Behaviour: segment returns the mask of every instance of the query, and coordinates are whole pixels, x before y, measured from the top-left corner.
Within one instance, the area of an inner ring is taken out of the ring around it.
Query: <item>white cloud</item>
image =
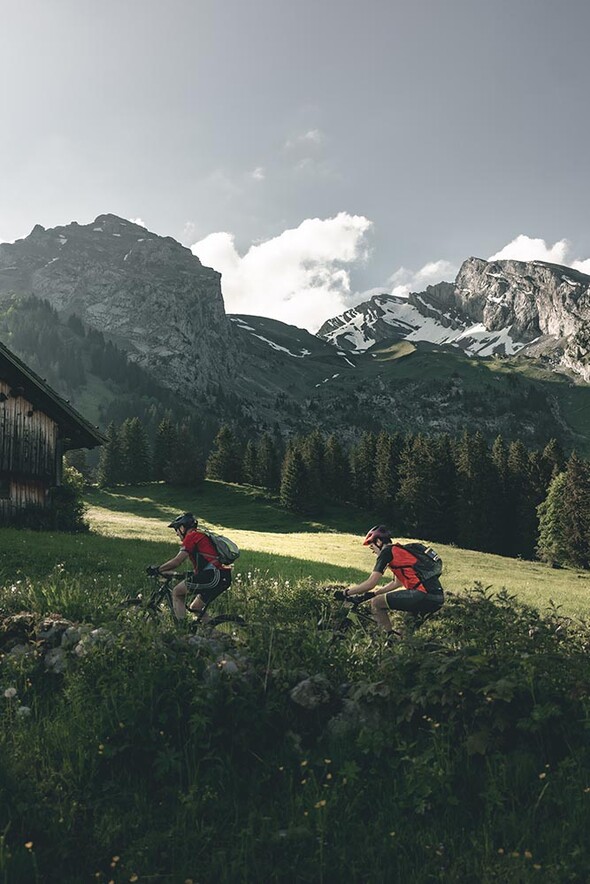
[[[488,259],[489,261],[502,260],[533,261],[537,260],[551,263],[566,264],[570,245],[566,239],[562,239],[551,246],[547,245],[544,239],[532,238],[521,234]]]
[[[572,268],[573,268],[585,274],[590,275],[590,258],[585,260],[577,260],[571,264]]]
[[[130,218],[126,220],[128,220],[132,223],[142,227],[146,228],[147,226],[144,220],[138,217],[136,218]]]
[[[314,331],[322,322],[348,308],[351,299],[350,276],[346,266],[367,259],[365,236],[373,224],[367,218],[342,212],[329,219],[306,219],[296,228],[287,230],[273,239],[251,246],[245,255],[240,256],[234,244],[234,236],[227,232],[215,232],[190,247],[205,266],[211,266],[222,272],[222,286],[227,312],[267,316]]]
[[[446,260],[429,262],[417,271],[401,267],[387,281],[392,285],[391,294],[404,297],[412,291],[421,292],[429,285],[433,285],[442,281],[453,282],[458,272],[457,266]]]
[[[252,179],[259,181],[264,180],[266,176],[265,175],[265,171],[263,167],[260,166],[255,168],[251,174]]]
[[[320,129],[314,128],[288,139],[285,144],[285,148],[288,149],[304,147],[308,147],[311,145],[320,145],[324,140],[324,136]]]

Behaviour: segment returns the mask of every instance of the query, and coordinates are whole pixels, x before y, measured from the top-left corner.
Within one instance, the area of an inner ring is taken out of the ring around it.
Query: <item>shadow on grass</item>
[[[207,479],[203,484],[192,489],[176,488],[159,483],[155,483],[138,486],[120,486],[113,489],[93,489],[86,494],[86,500],[91,505],[114,512],[132,515],[146,519],[158,519],[167,523],[180,512],[190,511],[206,523],[226,526],[228,530],[234,529],[264,531],[271,533],[320,532],[328,530],[364,534],[367,525],[374,517],[348,506],[339,508],[327,507],[315,517],[307,517],[288,512],[280,507],[277,499],[264,489],[253,486],[232,484]]]
[[[160,563],[169,559],[177,547],[173,543],[102,536],[97,534],[73,535],[3,528],[0,532],[0,545],[2,552],[0,559],[0,581],[5,587],[22,579],[43,580],[54,574],[79,575],[88,581],[88,592],[99,591],[101,577],[122,577],[129,586],[138,587],[146,581],[145,569],[147,565]],[[294,580],[310,577],[319,582],[349,583],[364,578],[366,574],[358,570],[315,561],[244,549],[233,569],[234,575],[245,574],[258,570],[269,575]]]

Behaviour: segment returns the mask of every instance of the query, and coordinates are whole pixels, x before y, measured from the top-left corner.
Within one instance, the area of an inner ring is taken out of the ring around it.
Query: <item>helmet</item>
[[[390,543],[392,538],[389,529],[382,525],[376,525],[368,531],[362,545],[368,545],[375,542],[376,540],[380,540],[384,543]]]
[[[189,528],[197,526],[197,521],[192,513],[188,512],[178,516],[167,526],[175,529],[181,527]]]

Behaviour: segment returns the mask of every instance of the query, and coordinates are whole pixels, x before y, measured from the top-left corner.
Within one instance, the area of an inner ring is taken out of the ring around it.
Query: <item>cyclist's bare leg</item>
[[[186,581],[182,581],[176,585],[172,591],[172,600],[173,608],[176,619],[181,620],[185,618],[186,614],[186,608],[185,601],[187,592]]]
[[[202,623],[206,623],[210,618],[206,611],[206,604],[200,595],[197,595],[194,600],[190,603],[189,608],[190,611],[198,616],[199,621]]]
[[[371,601],[371,608],[374,619],[379,626],[388,633],[393,631],[392,623],[391,623],[389,615],[389,609],[384,594],[377,594]]]

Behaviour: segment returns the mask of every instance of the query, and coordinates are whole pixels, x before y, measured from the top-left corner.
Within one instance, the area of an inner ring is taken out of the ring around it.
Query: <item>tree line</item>
[[[161,481],[174,485],[195,485],[207,478],[260,486],[277,495],[283,507],[303,515],[319,516],[329,507],[353,506],[371,514],[371,521],[388,525],[394,533],[512,557],[534,558],[586,568],[590,566],[590,465],[573,452],[567,459],[556,439],[540,450],[528,448],[522,441],[505,441],[500,435],[490,446],[480,432],[465,432],[460,436],[366,432],[358,442],[346,446],[336,434],[325,435],[318,430],[286,440],[278,433],[263,432],[257,439],[243,439],[228,425],[221,426],[207,455],[205,446],[196,444],[190,425],[167,418],[161,421],[151,441],[140,418],[128,418],[120,426],[110,423],[95,477],[101,486]]]

